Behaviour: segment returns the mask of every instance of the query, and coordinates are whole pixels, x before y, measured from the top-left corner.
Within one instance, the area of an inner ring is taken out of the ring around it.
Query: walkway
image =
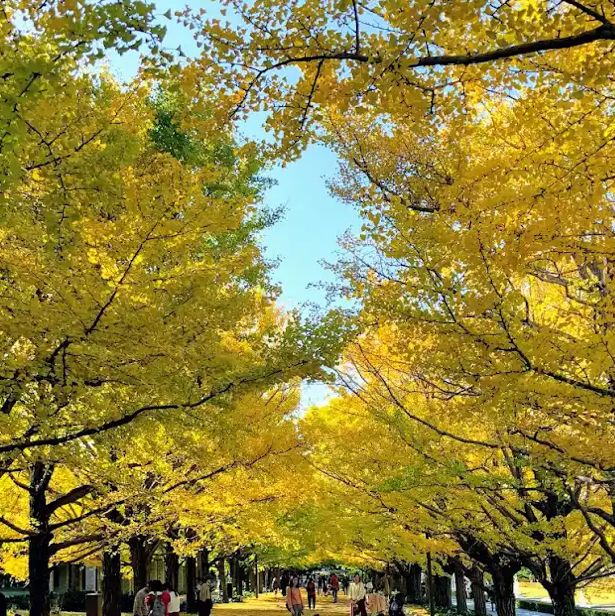
[[[284,600],[281,596],[275,597],[270,593],[262,595],[259,599],[249,599],[242,603],[216,604],[212,616],[241,616],[241,614],[260,616],[286,616],[288,612],[285,606]],[[347,602],[342,594],[339,604],[333,604],[330,596],[317,596],[317,610],[305,610],[305,616],[349,616],[349,610]],[[517,616],[549,616],[539,612],[518,608],[516,612]],[[411,612],[407,610],[408,614],[412,613],[415,616],[428,616],[427,610],[420,608],[412,608]],[[488,602],[487,607],[489,616],[496,616],[496,612]],[[473,610],[473,602],[468,599],[468,607]],[[602,609],[615,610],[614,606],[608,606]],[[304,596],[306,606],[307,602]]]
[[[516,616],[550,616],[550,615],[543,613],[520,608],[516,608]],[[496,616],[496,612],[494,607],[487,601],[487,611],[490,616]],[[473,601],[468,598],[467,602],[469,610],[473,610],[474,608]]]
[[[216,604],[213,611],[212,616],[239,616],[243,611],[246,615],[265,616],[284,616],[289,614],[285,606],[284,600],[279,594],[276,599],[272,594],[268,593],[261,596],[258,600],[254,599],[249,599],[244,602],[227,604],[226,605]],[[349,608],[343,596],[338,604],[333,604],[330,596],[327,597],[317,596],[317,610],[305,610],[305,616],[319,615],[322,616],[330,616],[334,615],[345,616],[349,616]],[[305,605],[307,606],[307,601],[304,596]]]
[[[227,604],[216,604],[212,616],[239,616],[243,613],[258,616],[284,616],[288,614],[282,596],[274,597],[270,593],[262,595],[259,599],[249,599],[244,602]],[[330,596],[326,597],[317,596],[317,610],[305,610],[305,616],[349,616],[349,608],[346,600],[342,594],[339,604],[333,604]],[[428,611],[422,608],[406,608],[406,613],[415,616],[428,616]],[[527,610],[517,609],[517,616],[547,616]],[[487,606],[490,615],[495,616],[495,612]],[[468,603],[469,609],[473,608],[471,599]]]

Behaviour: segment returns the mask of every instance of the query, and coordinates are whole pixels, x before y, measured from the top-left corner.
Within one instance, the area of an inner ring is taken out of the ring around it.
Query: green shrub
[[[29,610],[29,598],[28,594],[22,594],[8,595],[8,593],[6,597],[7,601],[7,608],[14,610]]]
[[[66,590],[59,598],[58,605],[62,611],[72,611],[85,612],[86,596],[86,591]]]

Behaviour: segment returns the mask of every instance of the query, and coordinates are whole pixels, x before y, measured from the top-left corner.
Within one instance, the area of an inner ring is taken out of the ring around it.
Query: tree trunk
[[[422,570],[420,565],[416,564],[412,564],[410,568],[410,580],[411,584],[410,588],[411,596],[415,597],[416,603],[423,603],[424,600],[421,580],[422,576]]]
[[[218,563],[219,576],[221,583],[222,593],[222,597],[224,604],[229,602],[228,590],[225,569],[225,558],[221,556]]]
[[[50,583],[49,566],[49,544],[50,542],[49,535],[39,532],[29,540],[29,584],[30,616],[49,616],[50,610],[49,581]]]
[[[487,616],[487,613],[484,590],[484,575],[482,570],[479,567],[475,566],[470,570],[471,589],[474,605],[474,612],[475,616]]]
[[[206,547],[200,552],[199,556],[201,575],[202,578],[207,578],[210,572],[209,551]]]
[[[121,616],[122,601],[121,570],[121,562],[119,550],[105,550],[103,554],[102,565],[102,612],[103,616]]]
[[[512,568],[504,567],[495,567],[490,570],[493,580],[493,586],[496,609],[498,616],[515,616],[516,612],[516,605],[514,593],[514,577],[515,573]]]
[[[404,572],[404,579],[406,587],[406,601],[413,604],[419,604],[423,603],[423,600],[421,584],[421,573],[422,571],[420,565],[416,564],[411,564]]]
[[[555,616],[576,616],[575,594],[577,582],[572,570],[570,562],[557,556],[550,556],[548,562],[551,581],[547,582],[540,581],[548,592],[551,600]]]
[[[555,616],[576,616],[575,593],[575,585],[570,585],[565,583],[557,582],[552,584],[549,593],[553,608],[553,612]]]
[[[32,467],[30,475],[30,486],[29,513],[34,532],[30,537],[28,543],[29,550],[28,555],[29,583],[30,616],[49,616],[50,610],[50,593],[49,589],[50,577],[50,562],[52,534],[49,527],[49,511],[47,505],[47,491],[53,472],[53,467],[37,461]]]
[[[197,612],[196,605],[196,559],[193,557],[186,557],[186,581],[187,603],[187,612],[192,614]]]
[[[148,581],[148,567],[154,551],[153,546],[148,545],[148,538],[144,536],[141,535],[129,538],[128,544],[130,549],[131,566],[133,571],[133,578],[135,590],[136,591],[144,587]]]
[[[461,614],[466,614],[468,610],[467,606],[467,602],[465,582],[465,577],[463,568],[459,562],[455,560],[455,568],[454,572],[455,580],[456,609]]]
[[[243,573],[243,564],[240,560],[239,556],[236,556],[234,560],[235,580],[235,585],[236,591],[239,596],[243,595],[244,576]]]
[[[174,552],[173,547],[170,543],[167,543],[165,547],[165,581],[173,590],[178,591],[179,577],[179,556]]]
[[[429,606],[430,616],[434,616],[436,608],[435,601],[434,577],[433,573],[431,553],[427,551],[427,595]]]
[[[434,601],[435,606],[449,610],[452,606],[451,597],[451,580],[449,576],[445,575],[433,575]]]

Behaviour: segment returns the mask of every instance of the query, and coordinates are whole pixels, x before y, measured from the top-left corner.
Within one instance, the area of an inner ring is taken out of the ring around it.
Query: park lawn
[[[548,593],[539,583],[535,582],[524,581],[520,581],[519,584],[520,594],[522,598],[535,599],[544,599],[548,598]]]
[[[576,596],[577,602],[580,602],[581,592],[583,592],[587,601],[593,605],[615,605],[615,581],[611,578],[605,580],[597,581],[586,587],[581,591],[577,591]],[[520,581],[519,585],[521,593],[521,598],[534,599],[548,599],[548,592],[537,582]]]

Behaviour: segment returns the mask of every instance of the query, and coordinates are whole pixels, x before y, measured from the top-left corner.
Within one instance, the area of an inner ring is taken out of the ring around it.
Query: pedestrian
[[[404,616],[404,610],[403,608],[404,604],[403,597],[401,593],[394,593],[391,598],[389,606],[389,616]]]
[[[167,582],[164,584],[163,595],[163,600],[167,605],[167,612],[168,616],[180,616],[181,597],[176,591],[171,584]]]
[[[381,583],[382,592],[387,599],[391,596],[391,582],[392,580],[387,568],[384,574]]]
[[[213,606],[212,596],[211,583],[209,578],[203,578],[198,590],[198,612],[199,616],[210,616]]]
[[[286,596],[287,592],[287,588],[289,584],[289,576],[287,572],[284,572],[281,577],[280,585],[281,591],[282,596]]]
[[[277,577],[274,577],[272,581],[272,590],[275,596],[277,597],[280,585]]]
[[[348,593],[349,584],[349,580],[347,575],[344,575],[342,578],[342,588],[345,595],[349,594]]]
[[[308,609],[316,609],[316,597],[317,591],[316,584],[313,577],[310,576],[306,586],[308,601]]]
[[[353,582],[349,585],[349,595],[352,615],[367,616],[366,605],[366,590],[365,586],[361,580],[361,576],[357,573],[355,574]]]
[[[168,616],[168,605],[170,598],[168,593],[164,593],[162,582],[158,580],[152,580],[150,583],[150,591],[145,600],[148,608],[148,616]]]
[[[333,603],[337,603],[338,598],[339,586],[339,580],[336,574],[333,573],[330,578],[329,583],[333,599]]]
[[[304,608],[298,577],[293,577],[290,585],[287,591],[287,598],[286,605],[292,616],[302,616]]]
[[[144,587],[137,591],[134,598],[133,611],[133,616],[148,616],[149,610],[146,604],[146,598],[150,591],[150,581]]]

